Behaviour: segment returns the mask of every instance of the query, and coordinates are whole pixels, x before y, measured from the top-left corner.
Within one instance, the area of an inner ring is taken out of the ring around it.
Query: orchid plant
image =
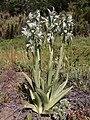
[[[72,87],[71,87],[64,89],[65,85],[66,86],[68,80],[68,76],[67,74],[66,80],[61,84],[60,80],[59,79],[59,71],[62,66],[64,54],[63,53],[64,46],[65,42],[72,38],[72,25],[73,27],[72,17],[71,15],[67,16],[64,14],[57,14],[54,8],[53,9],[51,12],[48,8],[48,16],[41,16],[40,12],[38,9],[37,11],[33,13],[29,13],[29,18],[27,21],[27,25],[25,28],[24,27],[22,32],[26,37],[27,41],[26,45],[27,49],[27,54],[29,49],[30,48],[33,58],[33,77],[31,78],[25,73],[23,73],[23,74],[25,78],[24,87],[27,92],[28,96],[28,100],[26,102],[25,100],[24,107],[26,108],[30,108],[34,111],[40,114],[51,113],[51,109],[67,92],[71,90]],[[41,60],[41,46],[43,46],[43,44],[48,44],[50,53],[50,56],[49,63],[47,72],[47,76],[44,80],[41,76],[41,70],[40,66]],[[53,58],[53,45],[55,40],[54,33],[60,34],[62,37],[62,45],[60,51],[60,55],[56,71],[53,68],[53,63],[54,65]]]

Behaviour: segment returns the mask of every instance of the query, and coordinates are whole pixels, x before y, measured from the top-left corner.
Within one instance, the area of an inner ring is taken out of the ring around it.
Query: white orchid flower
[[[65,30],[64,29],[64,33],[67,33],[69,31]]]
[[[32,19],[33,17],[33,15],[30,11],[29,15],[29,19]]]
[[[66,23],[64,21],[63,23],[63,28],[65,28],[66,27]]]
[[[72,15],[69,15],[68,17],[68,21],[71,22],[72,22]]]
[[[30,45],[31,44],[26,44],[26,47],[29,47]]]
[[[26,28],[21,28],[24,30],[20,31],[26,36],[28,35],[28,32]]]

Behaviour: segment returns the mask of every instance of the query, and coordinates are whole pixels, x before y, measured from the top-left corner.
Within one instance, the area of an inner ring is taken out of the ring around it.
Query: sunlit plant
[[[89,81],[88,80],[90,76],[89,73],[90,73],[89,68],[89,66],[84,64],[72,64],[72,66],[70,66],[68,70],[69,74],[69,79],[71,79],[73,84],[76,85],[74,86],[81,90],[86,91],[88,90],[90,85],[89,86]]]
[[[71,106],[71,105],[67,99],[63,99],[61,100],[52,108],[54,112],[53,116],[55,120],[66,120],[66,118],[70,110]]]
[[[27,74],[23,73],[25,80],[23,86],[26,92],[28,97],[27,101],[25,101],[24,106],[26,108],[30,108],[34,111],[40,114],[47,114],[52,113],[51,109],[58,101],[64,97],[68,91],[70,91],[72,87],[71,87],[64,89],[65,85],[66,86],[68,79],[68,74],[66,77],[66,81],[65,81],[61,84],[59,77],[59,72],[62,67],[64,54],[63,51],[65,42],[72,38],[72,17],[70,16],[66,16],[63,14],[57,14],[53,7],[53,9],[51,12],[48,8],[48,16],[41,16],[40,12],[38,9],[37,11],[33,13],[29,13],[29,19],[27,20],[27,24],[26,28],[23,28],[22,34],[23,32],[26,37],[27,41],[26,47],[27,45],[27,55],[28,53],[29,48],[30,48],[33,58],[33,65],[32,78],[30,78]],[[49,48],[50,57],[48,66],[47,75],[44,79],[41,76],[41,53],[41,46],[43,46],[43,44],[48,44]],[[60,51],[60,54],[58,62],[57,68],[55,71],[53,68],[54,61],[53,58],[53,45],[55,40],[54,33],[60,34],[62,37],[62,43]]]

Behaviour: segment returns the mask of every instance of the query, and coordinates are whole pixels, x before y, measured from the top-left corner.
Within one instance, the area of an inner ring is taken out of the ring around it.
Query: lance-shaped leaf
[[[34,90],[33,83],[29,76],[23,72],[22,73],[30,85],[33,90]]]
[[[52,98],[46,106],[45,105],[45,110],[49,110],[51,108],[62,98],[73,88],[71,87],[70,87],[65,90],[63,90],[55,96],[54,95],[53,100]]]
[[[32,120],[32,117],[29,111],[27,114],[27,118],[25,119],[29,120]]]
[[[27,120],[32,120],[32,117],[29,111],[27,114],[27,118],[26,116]]]
[[[40,81],[41,89],[44,90],[45,88],[45,83],[44,79],[41,78]]]
[[[55,77],[55,81],[58,80],[59,76],[58,78],[60,68],[61,68],[63,57],[63,47],[64,47],[62,43],[62,46],[60,50],[60,56],[57,68]]]
[[[37,92],[34,93],[35,97],[35,100],[34,101],[38,108],[36,109],[38,109],[38,113],[41,114],[43,111],[42,101],[41,101],[40,97],[37,93]]]
[[[37,88],[40,88],[40,70],[39,65],[39,61],[36,59],[35,69],[33,69],[34,73],[34,77],[35,83]]]
[[[59,83],[56,84],[58,85],[53,85],[52,87],[53,91],[52,91],[50,99],[53,99],[53,97],[58,95],[58,93],[59,93],[63,90],[66,85],[68,81],[68,74],[66,80],[66,81],[61,84]],[[56,87],[56,88],[55,89],[55,87]]]
[[[46,94],[42,91],[44,90],[38,89],[36,89],[36,90],[40,97],[42,101],[43,105],[47,104],[49,101]]]
[[[23,104],[24,104],[24,108],[32,109],[34,112],[38,113],[38,111],[35,105],[31,104],[27,101],[24,101]]]
[[[35,98],[34,92],[30,89],[29,90],[31,99],[34,100]]]
[[[53,49],[50,54],[50,58],[48,71],[47,76],[47,85],[50,86],[52,82],[53,72],[54,74],[53,69]]]

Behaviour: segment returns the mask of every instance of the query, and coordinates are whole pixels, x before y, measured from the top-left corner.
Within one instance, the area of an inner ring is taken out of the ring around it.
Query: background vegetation
[[[16,16],[21,14],[25,15],[24,14],[28,15],[29,12],[34,11],[38,9],[40,9],[42,14],[46,13],[47,12],[46,10],[47,8],[52,9],[52,6],[56,8],[54,9],[58,12],[62,12],[63,11],[71,13],[73,17],[75,25],[74,23],[74,35],[78,35],[82,34],[86,36],[89,36],[90,32],[90,0],[1,0],[0,5],[0,10],[2,14],[0,14],[0,18],[2,18],[6,19],[7,17],[3,18],[4,14],[8,13],[10,17],[12,16]],[[1,20],[0,22],[1,24]],[[10,26],[12,26],[11,24]],[[1,35],[1,31],[0,33]],[[9,25],[8,26],[9,28]]]
[[[2,41],[0,41],[0,61],[1,67],[0,65],[0,70],[2,73],[2,70],[10,68],[9,66],[10,63],[12,69],[17,68],[15,69],[19,71],[19,70],[24,68],[30,63],[27,63],[28,59],[25,52],[26,47],[25,46],[26,42],[25,44],[25,37],[24,37],[20,35],[20,36],[13,38],[15,39],[10,39]],[[73,39],[72,43],[70,46],[66,45],[65,49],[66,55],[67,55],[69,60],[69,64],[78,64],[76,65],[80,64],[82,65],[84,64],[90,66],[90,37],[84,38],[86,37],[78,36],[74,38]],[[61,37],[57,37],[56,41],[54,45],[55,52],[54,53],[54,57],[55,59],[58,54],[59,56],[59,52],[60,44],[58,44],[58,42],[60,38]],[[48,52],[47,47],[44,47],[43,50],[43,58],[42,56],[43,60],[43,63],[44,63],[44,61],[46,64],[47,65]],[[45,64],[44,64],[43,65],[43,68],[45,68]],[[44,54],[45,52],[45,56]],[[16,68],[15,66],[16,64]],[[56,48],[58,49],[55,49]],[[9,61],[9,64],[8,63]]]

